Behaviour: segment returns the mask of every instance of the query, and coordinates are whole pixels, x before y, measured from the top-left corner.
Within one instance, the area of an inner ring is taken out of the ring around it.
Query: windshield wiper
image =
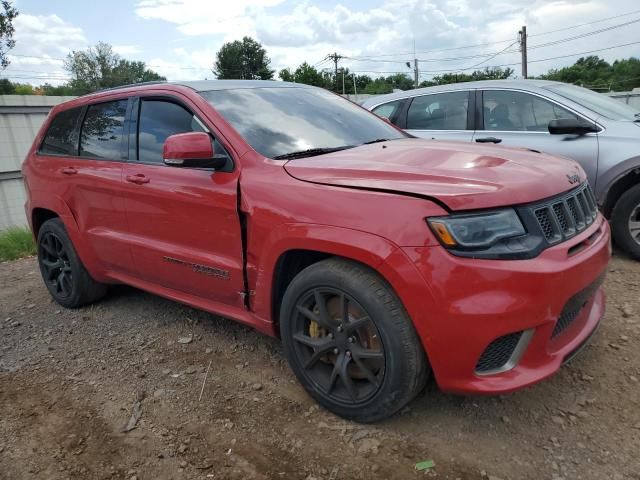
[[[377,143],[388,141],[389,141],[392,139],[380,138],[378,139],[377,139],[369,141],[362,143],[362,145],[365,145]]]
[[[344,146],[336,147],[314,148],[298,151],[278,155],[272,158],[277,160],[284,159],[291,159],[309,157],[339,151],[355,147],[352,145],[346,145]]]

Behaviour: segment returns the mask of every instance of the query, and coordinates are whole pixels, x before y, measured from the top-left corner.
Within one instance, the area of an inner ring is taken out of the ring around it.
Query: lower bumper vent
[[[584,289],[573,296],[569,300],[565,305],[555,325],[551,338],[554,338],[559,335],[571,325],[580,314],[584,308],[604,281],[604,274],[601,274],[595,281]]]
[[[497,371],[501,371],[507,367],[508,362],[514,357],[514,353],[524,332],[520,331],[505,335],[496,339],[489,344],[480,357],[476,365],[476,373],[481,374],[486,374]]]

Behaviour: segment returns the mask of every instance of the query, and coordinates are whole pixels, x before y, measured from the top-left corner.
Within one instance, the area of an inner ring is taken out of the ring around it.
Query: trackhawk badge
[[[567,174],[566,176],[570,184],[572,184],[572,185],[577,183],[580,181],[580,177],[578,174],[574,173],[570,174]]]

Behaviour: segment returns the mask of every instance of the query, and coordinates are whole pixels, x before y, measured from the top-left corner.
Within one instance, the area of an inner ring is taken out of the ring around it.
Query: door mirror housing
[[[593,124],[586,121],[573,118],[568,118],[564,119],[559,119],[551,120],[548,125],[549,133],[555,135],[571,134],[578,135],[583,135],[589,133],[594,133],[598,131],[598,128]]]
[[[176,167],[214,169],[214,170],[222,168],[226,165],[228,158],[227,154],[215,154],[212,140],[209,134],[202,132],[188,132],[169,136],[165,141],[163,148],[163,161],[165,165]]]

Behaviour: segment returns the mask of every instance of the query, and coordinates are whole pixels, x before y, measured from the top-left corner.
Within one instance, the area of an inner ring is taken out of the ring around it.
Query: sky
[[[463,71],[510,64],[520,76],[520,57],[517,40],[520,27],[526,24],[528,35],[529,75],[539,75],[551,69],[570,65],[589,52],[609,61],[632,56],[640,57],[640,2],[625,0],[364,0],[360,1],[230,0],[114,0],[96,2],[69,0],[17,0],[13,3],[21,13],[14,23],[16,46],[11,52],[11,64],[0,76],[19,82],[61,84],[70,78],[61,61],[70,51],[84,49],[101,41],[109,43],[124,59],[145,61],[148,67],[172,80],[215,78],[211,70],[217,52],[223,43],[251,36],[263,44],[276,72],[285,67],[295,68],[304,61],[319,68],[333,68],[333,63],[325,57],[330,53],[342,55],[339,66],[373,77],[398,72],[413,74],[404,62],[419,58],[420,80],[426,80],[445,71]]]

